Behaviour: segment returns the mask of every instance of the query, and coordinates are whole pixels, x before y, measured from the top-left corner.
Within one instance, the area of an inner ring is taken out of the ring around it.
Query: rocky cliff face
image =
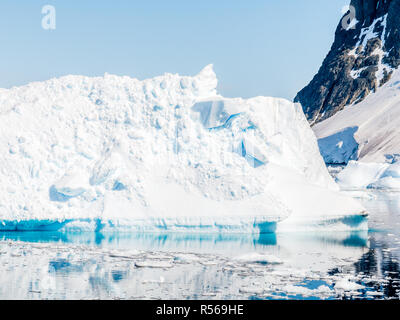
[[[335,34],[335,40],[330,51],[317,74],[307,86],[299,92],[295,98],[295,102],[300,102],[307,117],[312,125],[330,117],[348,105],[359,103],[372,92],[376,91],[389,80],[394,70],[400,66],[400,0],[351,0],[350,9],[341,20]]]

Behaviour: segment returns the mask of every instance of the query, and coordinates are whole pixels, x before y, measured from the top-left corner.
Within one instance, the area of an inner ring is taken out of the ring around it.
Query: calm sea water
[[[359,193],[351,194],[361,199],[370,213],[370,232],[336,233],[243,235],[155,234],[44,232],[0,232],[0,299],[7,299],[400,299],[400,193]]]

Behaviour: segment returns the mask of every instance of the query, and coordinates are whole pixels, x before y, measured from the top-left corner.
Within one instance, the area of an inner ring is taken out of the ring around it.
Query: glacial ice
[[[400,162],[396,161],[392,164],[386,163],[367,163],[354,161],[350,161],[346,168],[338,174],[336,180],[343,190],[357,190],[370,189],[385,190],[400,191]]]
[[[346,278],[339,281],[335,284],[335,290],[352,291],[360,290],[365,288],[364,286],[351,281],[351,279],[350,277],[346,277]]]
[[[241,111],[246,109],[244,102],[239,99],[226,100],[220,99],[216,100],[205,101],[197,103],[192,107],[192,110],[199,113],[200,117],[200,121],[205,128],[210,129],[225,127],[234,116],[240,115]]]
[[[260,97],[249,99],[227,99],[216,94],[217,78],[210,64],[194,77],[169,74],[144,81],[106,74],[102,77],[67,76],[8,89],[0,89],[0,230],[59,228],[106,230],[227,232],[271,232],[294,229],[304,221],[317,225],[354,215],[361,215],[364,209],[358,202],[339,193],[338,187],[331,178],[319,153],[316,139],[305,118],[300,106],[283,99]]]

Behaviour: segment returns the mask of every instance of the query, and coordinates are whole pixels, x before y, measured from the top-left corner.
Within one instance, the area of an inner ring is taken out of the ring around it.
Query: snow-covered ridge
[[[306,120],[300,106],[283,99],[260,97],[249,99],[226,99],[216,94],[217,79],[212,66],[208,66],[193,78],[170,74],[142,81],[107,74],[103,77],[68,76],[0,91],[0,229],[39,229],[69,227],[100,229],[115,228],[134,230],[172,230],[270,232],[276,230],[278,223],[305,216],[318,217],[317,221],[362,213],[363,209],[358,203],[337,193],[337,186],[330,177],[319,153],[315,137]]]

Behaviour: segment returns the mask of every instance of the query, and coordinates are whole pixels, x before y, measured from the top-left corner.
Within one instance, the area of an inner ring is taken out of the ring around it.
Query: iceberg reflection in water
[[[306,234],[268,234],[252,235],[234,234],[220,235],[169,233],[160,234],[45,232],[2,232],[0,236],[0,298],[15,299],[67,298],[82,299],[101,298],[105,299],[120,298],[130,299],[159,298],[247,299],[258,298],[336,298],[347,291],[335,290],[335,281],[343,277],[343,270],[352,269],[368,251],[367,232]],[[331,274],[333,270],[342,270],[338,273]],[[351,295],[359,292],[346,292]]]
[[[110,249],[132,249],[152,251],[172,251],[198,253],[221,253],[229,254],[231,248],[233,254],[243,251],[266,250],[270,247],[298,247],[303,245],[312,244],[317,248],[323,249],[327,246],[348,247],[368,247],[368,233],[364,231],[354,232],[316,233],[294,233],[282,234],[268,233],[255,235],[235,233],[221,234],[187,233],[139,233],[117,232],[82,232],[60,231],[9,231],[0,233],[0,241],[5,241],[36,243],[51,243],[71,245],[84,245]]]
[[[370,231],[337,232],[271,233],[258,235],[238,234],[149,233],[49,231],[37,232],[0,232],[0,298],[9,299],[229,299],[398,299],[400,292],[400,215],[399,194],[367,193],[351,194],[361,199],[369,213]],[[359,224],[358,220],[343,223]]]

